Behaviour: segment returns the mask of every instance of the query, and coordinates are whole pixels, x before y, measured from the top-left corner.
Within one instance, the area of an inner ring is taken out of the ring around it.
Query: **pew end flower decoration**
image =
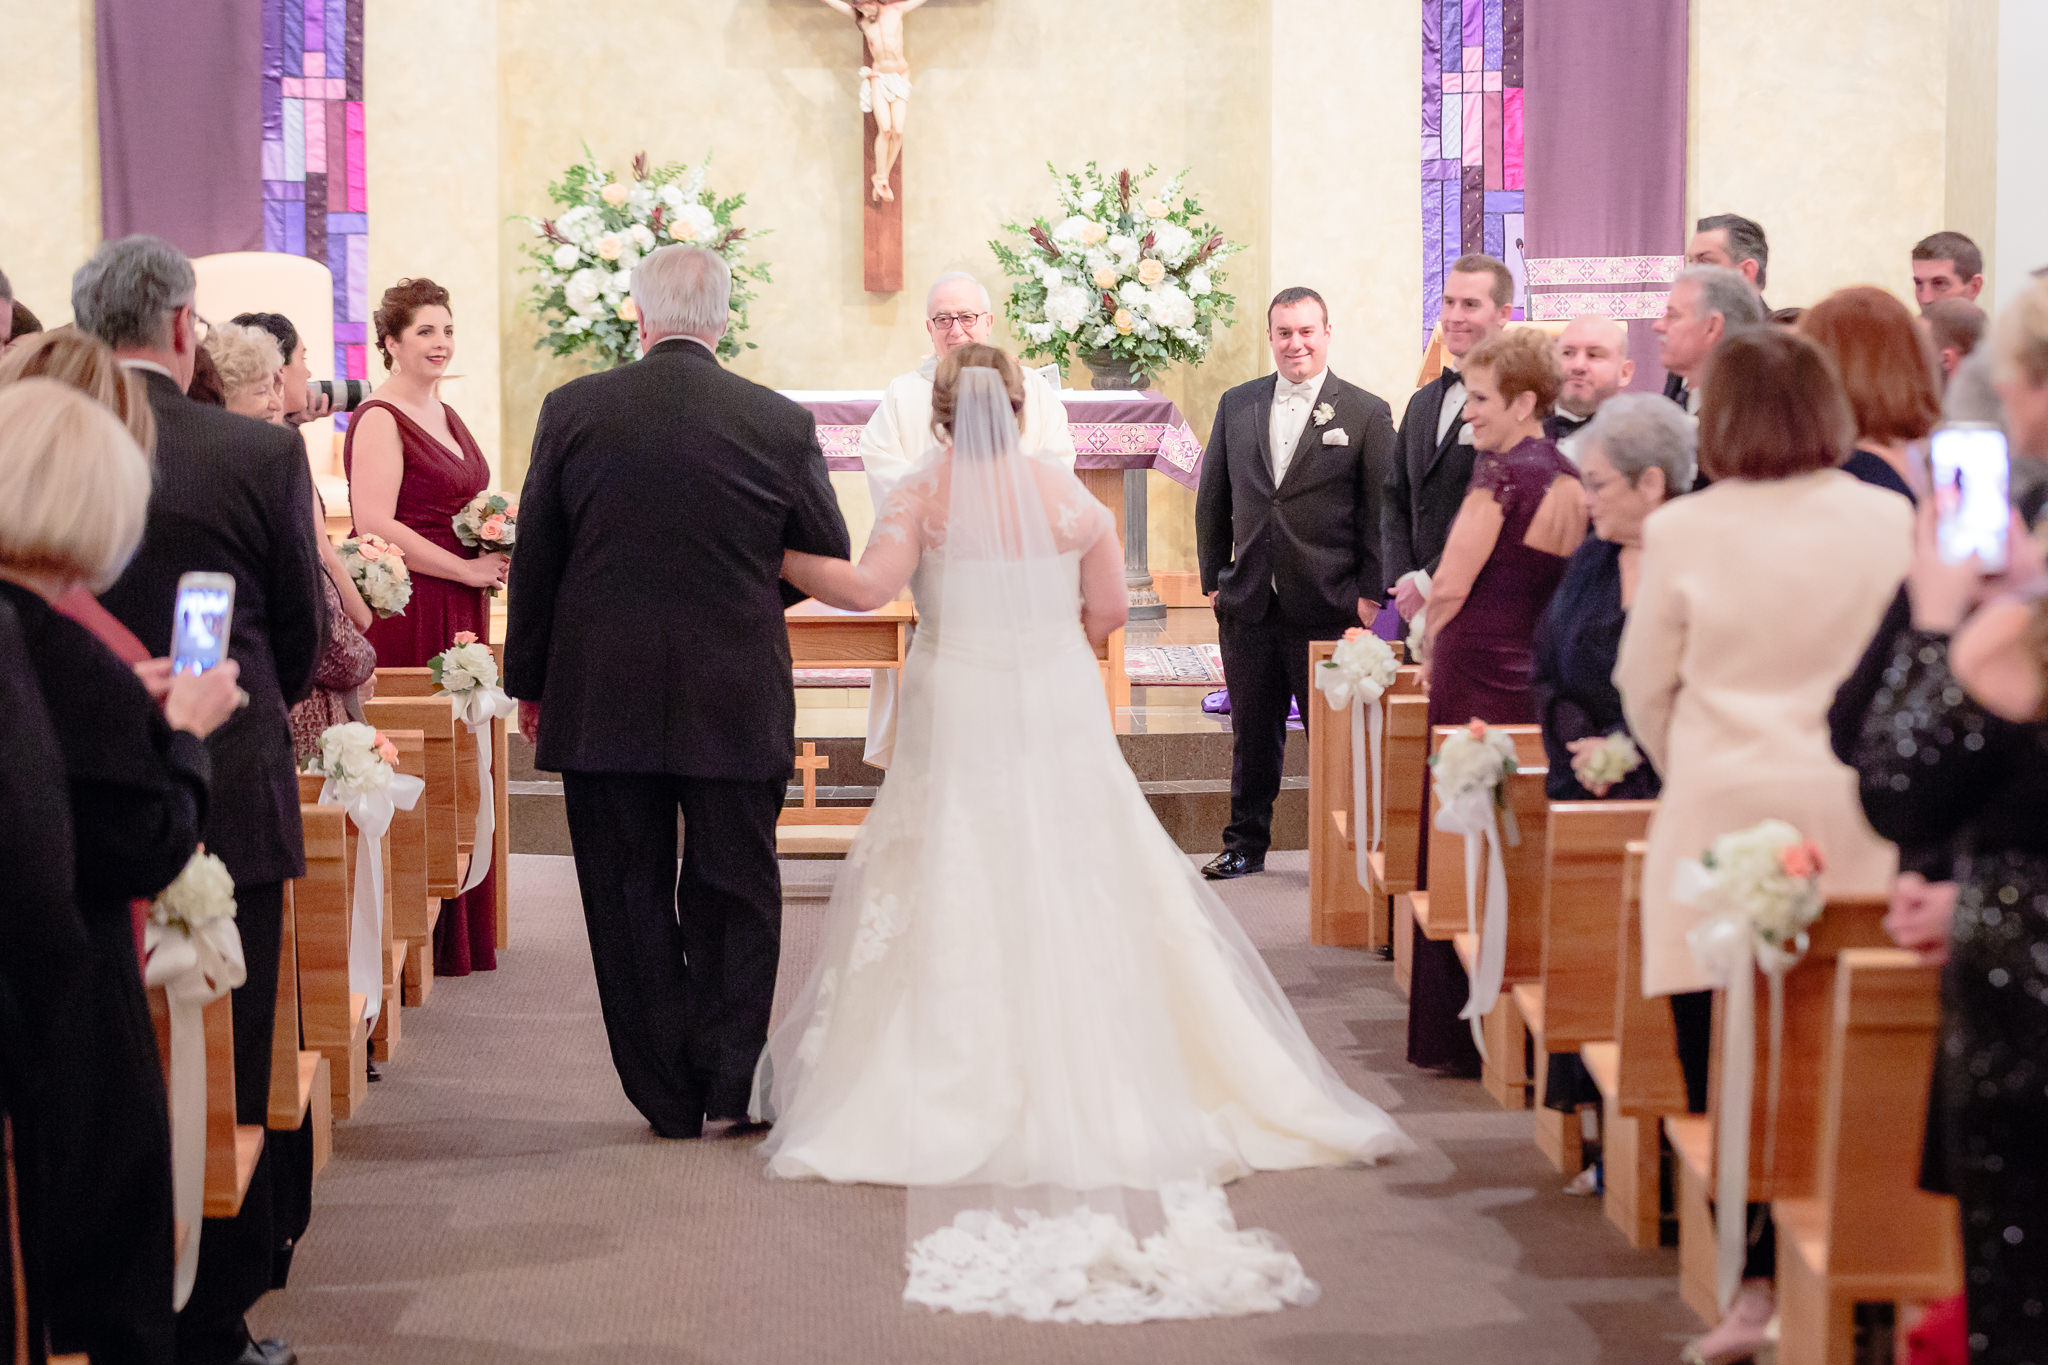
[[[234,880],[219,857],[201,848],[194,853],[176,878],[157,897],[149,908],[150,925],[191,936],[218,922],[235,920],[237,911]]]
[[[1398,661],[1387,643],[1363,628],[1353,627],[1345,632],[1329,659],[1322,662],[1317,670],[1316,683],[1332,710],[1342,710],[1355,697],[1370,703],[1381,698],[1394,683],[1398,669]]]
[[[1440,801],[1448,807],[1468,792],[1483,788],[1490,789],[1495,806],[1506,807],[1505,780],[1519,770],[1513,738],[1475,718],[1468,726],[1449,735],[1429,762]]]
[[[338,792],[376,791],[388,785],[398,769],[399,754],[392,741],[370,725],[359,722],[344,722],[329,727],[321,734],[317,749],[307,760],[304,771],[324,778]]]
[[[499,671],[495,655],[489,647],[481,643],[473,632],[458,632],[450,647],[429,659],[427,666],[434,684],[443,692],[453,695],[467,694],[480,688],[497,688],[499,681]]]
[[[689,243],[719,254],[731,270],[730,323],[716,350],[721,359],[732,360],[755,343],[743,341],[757,285],[772,282],[767,264],[747,261],[753,241],[762,235],[737,221],[748,200],[744,193],[721,198],[707,186],[708,159],[694,167],[682,161],[653,166],[644,152],[634,156],[628,177],[618,177],[604,167],[586,144],[583,157],[547,188],[558,211],[551,217],[523,217],[533,235],[526,248],[534,281],[525,304],[543,326],[535,347],[561,357],[581,355],[596,368],[613,368],[639,357],[638,314],[630,294],[631,271],[641,258],[662,246]]]
[[[401,550],[377,535],[363,534],[342,541],[337,547],[337,552],[363,600],[381,617],[387,618],[403,614],[409,604],[412,591],[410,575]]]
[[[1718,837],[1697,861],[1679,865],[1674,898],[1707,912],[1708,917],[1688,934],[1695,957],[1711,970],[1719,971],[1741,945],[1723,940],[1746,935],[1761,962],[1769,966],[1774,958],[1789,964],[1805,954],[1808,930],[1821,916],[1825,905],[1819,882],[1825,865],[1820,849],[1787,821],[1773,819]]]
[[[1243,249],[1205,220],[1200,202],[1185,190],[1185,170],[1157,188],[1147,188],[1157,168],[1106,174],[1092,160],[1081,172],[1065,173],[1048,164],[1057,186],[1057,206],[1051,214],[1002,225],[1013,241],[994,240],[988,245],[1013,286],[1004,313],[1025,355],[1066,364],[1074,353],[1128,363],[1137,373],[1154,376],[1175,363],[1197,364],[1210,352],[1217,323],[1234,325],[1235,297],[1223,289],[1223,262]]]

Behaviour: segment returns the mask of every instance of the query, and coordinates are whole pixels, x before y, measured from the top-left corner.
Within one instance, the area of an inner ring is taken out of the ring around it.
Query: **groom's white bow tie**
[[[1297,383],[1278,376],[1275,395],[1275,402],[1283,402],[1298,398],[1306,400],[1313,396],[1317,386],[1314,380]]]

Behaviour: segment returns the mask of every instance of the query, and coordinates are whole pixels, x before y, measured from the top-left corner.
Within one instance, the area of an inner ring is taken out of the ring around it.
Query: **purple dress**
[[[1463,725],[1476,718],[1491,724],[1535,724],[1539,718],[1532,690],[1535,634],[1569,559],[1528,547],[1523,541],[1545,496],[1558,476],[1578,477],[1575,468],[1548,439],[1528,439],[1506,453],[1480,453],[1469,488],[1490,491],[1502,509],[1503,523],[1494,549],[1474,581],[1463,607],[1438,635],[1430,668],[1429,726]],[[1407,1058],[1412,1065],[1477,1076],[1480,1061],[1467,1023],[1457,1018],[1470,992],[1467,976],[1449,940],[1428,940],[1418,928],[1414,935]]]

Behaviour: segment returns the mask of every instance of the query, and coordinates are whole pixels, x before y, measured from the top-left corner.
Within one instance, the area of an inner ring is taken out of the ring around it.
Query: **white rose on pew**
[[[1497,803],[1502,799],[1504,778],[1519,770],[1512,738],[1475,719],[1467,728],[1449,735],[1430,762],[1439,799],[1447,806],[1467,792],[1479,788],[1492,788]]]
[[[308,765],[313,771],[346,790],[371,791],[388,785],[395,769],[396,752],[390,741],[369,725],[358,722],[345,722],[330,727],[321,734],[319,753]]]
[[[1746,921],[1756,942],[1779,951],[1798,951],[1798,940],[1821,915],[1824,904],[1818,881],[1824,865],[1819,849],[1791,824],[1774,819],[1719,837],[1698,862],[1703,876],[1686,899],[1718,917],[1732,915]]]
[[[1394,682],[1399,665],[1387,643],[1359,627],[1350,628],[1317,672],[1316,685],[1324,694],[1333,711],[1347,706],[1354,696],[1369,703],[1378,700]]]
[[[495,688],[499,681],[498,667],[492,651],[467,632],[462,632],[453,646],[430,659],[428,667],[437,687],[450,694],[462,694],[481,688]]]
[[[160,893],[150,908],[150,921],[156,925],[177,929],[191,936],[208,924],[236,918],[235,883],[221,859],[202,848],[194,853],[176,879]]]

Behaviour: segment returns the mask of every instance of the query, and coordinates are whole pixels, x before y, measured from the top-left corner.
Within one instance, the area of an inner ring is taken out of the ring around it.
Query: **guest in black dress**
[[[131,900],[155,896],[176,877],[197,847],[211,769],[202,738],[235,712],[238,696],[232,662],[203,676],[170,679],[167,660],[132,670],[50,603],[83,583],[100,587],[117,576],[141,538],[150,490],[149,462],[116,417],[75,390],[50,379],[28,379],[0,390],[0,598],[15,614],[61,756],[73,830],[76,904],[87,938],[86,959],[57,1024],[64,1074],[50,1092],[40,1126],[47,1141],[51,1340],[57,1351],[87,1351],[95,1362],[171,1362],[175,1357],[172,1303],[173,1221],[165,1086],[142,982]]]

